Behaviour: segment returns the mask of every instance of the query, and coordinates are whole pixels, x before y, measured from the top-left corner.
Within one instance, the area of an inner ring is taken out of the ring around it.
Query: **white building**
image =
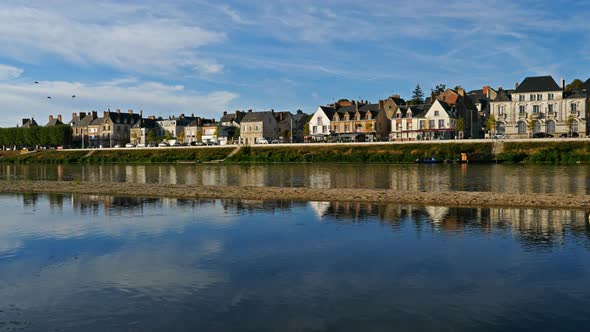
[[[442,101],[436,99],[432,105],[423,105],[405,106],[399,107],[391,121],[392,132],[389,139],[396,141],[444,139],[451,139],[455,137],[457,115],[453,107]]]
[[[331,120],[336,110],[334,107],[326,106],[319,106],[318,108],[311,118],[309,122],[309,134],[314,141],[320,141],[325,140],[329,136],[331,132],[330,128]]]

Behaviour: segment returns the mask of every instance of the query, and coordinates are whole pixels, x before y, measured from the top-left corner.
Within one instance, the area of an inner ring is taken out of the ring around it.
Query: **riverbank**
[[[407,142],[316,144],[290,144],[270,145],[206,147],[140,148],[125,149],[49,150],[25,153],[18,151],[0,151],[0,163],[26,164],[45,163],[69,164],[144,163],[220,162],[233,163],[262,163],[285,162],[296,163],[319,162],[412,163],[417,159],[421,160],[426,157],[433,157],[439,160],[458,160],[461,153],[476,153],[480,159],[501,161],[513,163],[539,163],[562,164],[590,163],[590,141],[585,139],[531,139],[529,140],[473,140],[414,142]]]
[[[590,208],[590,195],[538,194],[523,194],[480,192],[439,192],[399,191],[372,189],[324,189],[281,187],[219,186],[168,185],[110,182],[45,181],[0,181],[0,193],[35,193],[103,195],[118,196],[167,197],[176,198],[199,199],[287,200],[292,201],[342,201],[409,204],[440,206],[493,207],[526,207],[584,209]]]

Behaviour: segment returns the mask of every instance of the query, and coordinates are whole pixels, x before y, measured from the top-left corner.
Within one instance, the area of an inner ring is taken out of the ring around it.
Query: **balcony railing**
[[[527,117],[527,113],[525,112],[519,112],[518,115],[519,119],[524,119],[522,118],[526,119]]]

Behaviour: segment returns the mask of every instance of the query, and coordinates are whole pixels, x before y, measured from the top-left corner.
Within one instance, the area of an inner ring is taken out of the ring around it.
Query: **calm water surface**
[[[431,165],[353,164],[294,164],[230,165],[209,164],[175,165],[12,165],[0,164],[0,179],[67,180],[152,183],[207,185],[275,186],[321,188],[358,188],[427,191],[479,191],[490,192],[537,193],[590,194],[590,166],[586,165],[562,166],[542,165],[445,165],[441,164]]]
[[[493,331],[522,330],[581,331],[590,329],[590,227],[588,210],[561,210],[427,207],[318,202],[306,203],[223,200],[202,201],[55,195],[0,195],[0,330],[51,331],[269,331]]]

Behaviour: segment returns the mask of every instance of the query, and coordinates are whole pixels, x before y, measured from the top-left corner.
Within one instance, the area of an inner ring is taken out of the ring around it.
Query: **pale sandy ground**
[[[538,194],[521,194],[478,192],[431,192],[401,191],[370,189],[325,189],[274,187],[209,186],[120,183],[61,181],[0,181],[0,192],[7,193],[71,193],[122,196],[193,198],[211,198],[261,200],[320,201],[349,201],[383,203],[416,204],[426,205],[449,206],[528,207],[557,208],[590,208],[590,195]]]

